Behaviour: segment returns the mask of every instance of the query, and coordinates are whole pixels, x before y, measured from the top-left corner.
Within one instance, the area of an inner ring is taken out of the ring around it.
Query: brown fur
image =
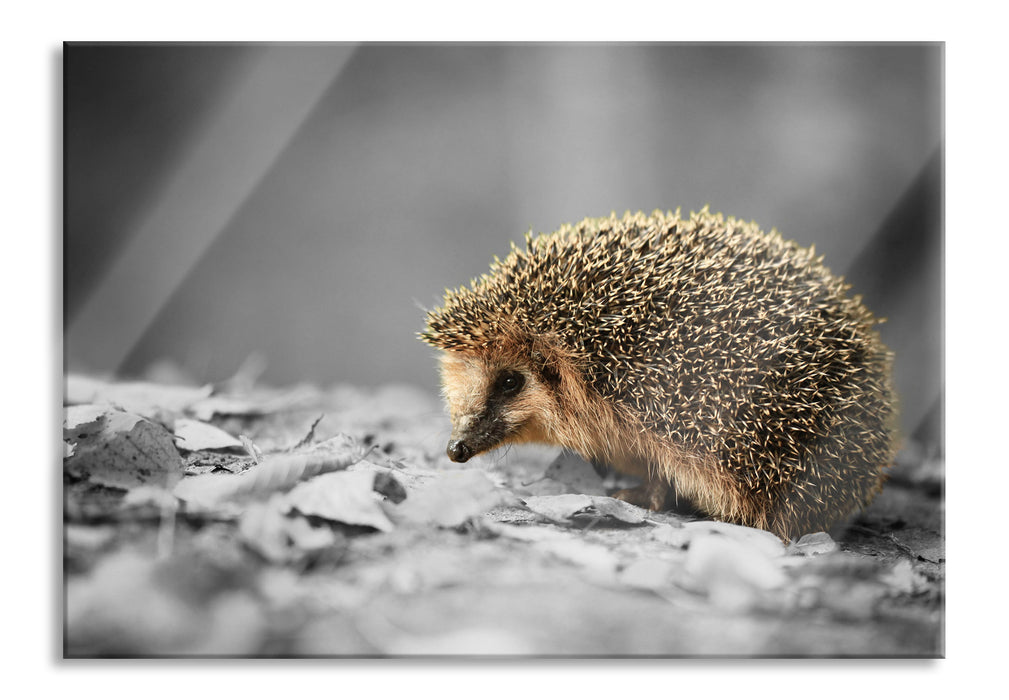
[[[558,391],[536,377],[528,356],[514,350],[527,344],[514,330],[492,348],[479,352],[444,352],[441,357],[441,373],[443,389],[456,435],[464,431],[471,417],[484,408],[494,375],[502,369],[519,369],[528,377],[526,386],[507,411],[507,421],[521,428],[497,444],[541,443],[561,446],[574,450],[584,458],[606,463],[619,472],[641,478],[644,482],[640,488],[617,491],[616,497],[652,510],[662,510],[670,487],[706,511],[758,527],[769,527],[765,515],[754,508],[738,490],[734,481],[719,470],[714,456],[690,453],[675,444],[660,439],[637,422],[628,411],[619,411],[585,386],[580,368],[564,350],[541,340],[537,345],[537,352],[550,358],[560,377]]]
[[[891,380],[892,357],[874,328],[877,320],[815,254],[755,225],[703,211],[684,221],[670,212],[592,219],[528,240],[525,252],[516,248],[469,288],[447,293],[444,307],[431,311],[422,339],[442,350],[442,384],[454,427],[448,454],[458,461],[507,443],[537,442],[559,445],[643,479],[642,487],[618,492],[615,496],[654,510],[664,507],[670,489],[716,518],[770,530],[784,538],[826,528],[875,497],[896,451],[896,401]],[[525,378],[521,391],[508,393],[501,382],[512,371]]]

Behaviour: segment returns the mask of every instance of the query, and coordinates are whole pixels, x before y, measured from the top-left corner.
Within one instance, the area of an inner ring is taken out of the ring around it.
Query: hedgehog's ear
[[[548,383],[554,386],[558,385],[561,378],[558,370],[539,350],[534,350],[531,354],[532,365],[535,372],[540,376]]]

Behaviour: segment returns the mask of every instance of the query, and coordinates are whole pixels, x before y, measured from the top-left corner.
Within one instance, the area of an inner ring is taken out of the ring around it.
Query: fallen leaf
[[[919,527],[905,527],[888,534],[889,539],[911,556],[936,564],[945,561],[945,549],[941,535],[937,532]]]
[[[605,546],[587,542],[579,538],[571,537],[544,540],[536,545],[537,549],[590,570],[595,574],[608,577],[614,574],[619,563],[618,557]]]
[[[367,470],[337,472],[320,475],[297,485],[287,494],[285,499],[288,506],[306,515],[313,515],[345,524],[367,526],[382,531],[391,531],[394,527],[379,504],[379,496],[374,492],[375,472]]]
[[[106,416],[110,411],[108,406],[92,404],[69,406],[64,409],[64,439],[73,442],[99,432],[105,425]]]
[[[209,397],[212,391],[212,385],[207,385],[200,387],[160,384],[149,382],[104,382],[77,375],[71,375],[67,381],[65,400],[69,403],[81,403],[104,404],[115,406],[126,411],[146,416],[162,411],[179,414],[198,402]]]
[[[286,517],[286,532],[293,546],[303,552],[307,553],[329,548],[337,544],[340,540],[335,532],[329,527],[325,525],[313,525],[303,516]]]
[[[246,545],[269,561],[278,564],[288,564],[304,560],[309,555],[338,546],[344,539],[326,525],[312,525],[305,516],[298,513],[289,513],[290,508],[283,494],[274,494],[270,499],[249,504],[239,518],[239,536]]]
[[[239,435],[239,440],[246,452],[257,464],[262,462],[263,458],[263,451],[249,438],[245,434]]]
[[[661,523],[651,530],[650,534],[651,538],[661,543],[677,548],[683,548],[689,543],[692,533],[682,526],[677,527],[666,523]]]
[[[527,543],[536,551],[546,553],[589,570],[600,582],[611,583],[620,562],[616,554],[608,547],[585,540],[580,534],[576,535],[567,530],[561,530],[549,525],[514,525],[492,522],[486,524],[487,530],[497,535]]]
[[[763,552],[761,548],[717,533],[712,533],[693,538],[688,549],[684,569],[697,589],[707,594],[711,602],[718,607],[739,612],[751,609],[759,602],[763,592],[782,587],[787,581],[787,577],[774,558]]]
[[[526,506],[534,512],[550,520],[560,523],[569,523],[579,516],[603,518],[609,518],[629,524],[643,524],[646,520],[648,511],[620,500],[603,496],[591,496],[580,494],[562,494],[558,495],[528,497],[524,499]]]
[[[472,517],[482,515],[495,506],[512,500],[510,494],[497,488],[483,472],[473,469],[464,469],[439,474],[414,490],[408,492],[408,497],[404,502],[386,509],[394,519],[398,518],[408,522],[437,525],[443,527],[456,527]]]
[[[544,476],[561,484],[569,489],[568,493],[605,496],[606,492],[603,482],[590,463],[586,461],[574,452],[563,451],[551,463],[546,470]]]
[[[242,541],[269,561],[276,563],[287,563],[294,558],[291,548],[291,541],[288,535],[288,519],[284,512],[284,504],[279,495],[267,501],[249,504],[239,519],[238,533]]]
[[[234,393],[209,395],[188,405],[188,413],[198,419],[208,421],[217,416],[260,416],[293,409],[318,405],[324,397],[318,389],[307,385],[301,385],[290,389],[277,391],[259,390],[249,396],[234,395]]]
[[[703,520],[684,523],[684,528],[687,532],[689,537],[713,533],[722,534],[743,544],[757,547],[765,554],[774,557],[785,555],[786,549],[784,543],[775,535],[769,531],[736,524],[717,521]]]
[[[244,445],[241,441],[215,426],[201,421],[185,418],[179,418],[174,421],[174,433],[177,439],[177,444],[179,448],[189,451],[214,450],[237,448],[242,449]]]
[[[174,493],[178,498],[198,507],[213,509],[225,502],[248,498],[265,497],[275,492],[290,489],[299,482],[324,473],[342,470],[360,460],[364,454],[353,439],[344,434],[314,446],[311,450],[296,454],[269,455],[260,463],[237,475],[208,474],[185,477],[175,488]]]
[[[175,447],[173,437],[165,428],[138,415],[106,408],[100,415],[76,424],[70,433],[74,440],[74,454],[64,461],[66,472],[106,486],[125,489],[146,485],[173,487],[183,475],[184,462]],[[69,418],[72,422],[82,417],[75,414]]]
[[[787,547],[788,554],[808,556],[827,554],[838,550],[838,546],[828,533],[822,532],[805,534]]]
[[[578,513],[583,512],[592,506],[592,498],[582,494],[562,494],[550,496],[534,496],[523,499],[527,507],[535,513],[555,522],[564,523],[570,522],[571,518]]]
[[[599,514],[629,524],[640,524],[646,521],[648,513],[645,509],[611,497],[601,496],[591,496],[592,507]]]

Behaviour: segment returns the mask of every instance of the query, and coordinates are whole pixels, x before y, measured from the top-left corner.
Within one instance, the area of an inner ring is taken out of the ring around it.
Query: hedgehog
[[[685,499],[710,518],[768,530],[786,541],[809,532],[823,531],[864,507],[880,492],[897,448],[897,401],[891,378],[893,355],[878,335],[877,320],[845,281],[822,264],[823,257],[751,222],[711,213],[707,207],[683,220],[679,210],[585,219],[548,234],[526,234],[524,250],[512,243],[510,253],[468,286],[446,291],[442,306],[428,310],[422,340],[439,350],[442,390],[453,426],[446,455],[456,463],[504,445],[538,441],[572,450],[591,462],[640,479],[640,485],[615,492],[612,496],[657,512]]]

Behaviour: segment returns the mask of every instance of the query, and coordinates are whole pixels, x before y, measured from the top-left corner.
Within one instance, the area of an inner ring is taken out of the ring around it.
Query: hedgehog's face
[[[474,456],[505,444],[527,442],[551,442],[549,426],[556,424],[557,406],[554,393],[539,374],[533,370],[529,362],[504,360],[458,352],[444,352],[441,364],[443,389],[450,413],[453,429],[447,449],[448,456],[455,462],[465,462]]]

